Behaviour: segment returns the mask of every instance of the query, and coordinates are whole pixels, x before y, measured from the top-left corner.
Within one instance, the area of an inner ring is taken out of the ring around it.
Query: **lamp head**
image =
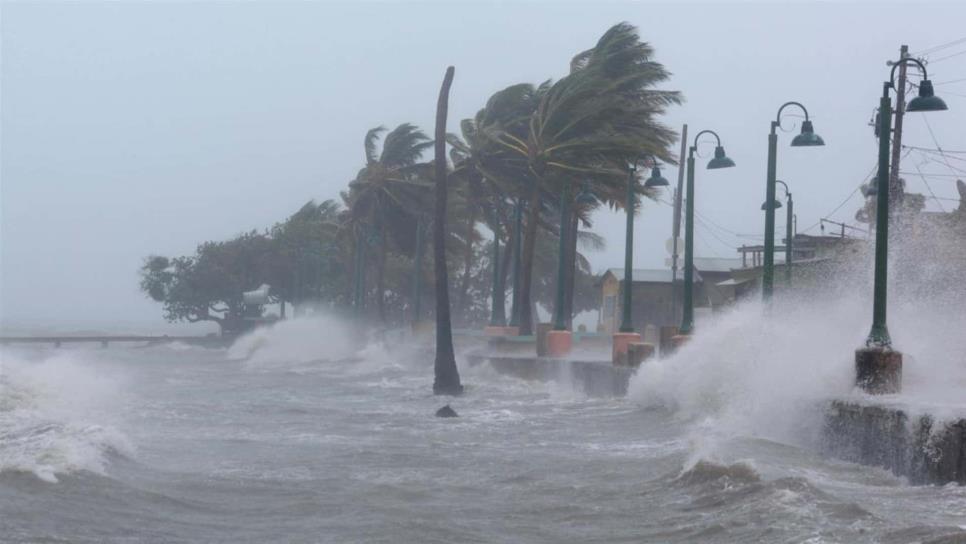
[[[772,209],[778,209],[782,207],[781,203],[778,199],[774,199],[772,205]],[[761,206],[760,210],[764,211],[767,210],[767,202],[764,202]]]
[[[805,120],[802,124],[802,126],[800,134],[794,137],[790,145],[794,147],[807,146],[825,146],[823,139],[814,132],[813,125],[810,120]]]
[[[735,165],[734,161],[728,157],[727,157],[723,146],[718,145],[715,149],[714,158],[710,160],[707,166],[708,169],[717,169],[730,167],[734,167]]]
[[[581,191],[577,195],[575,201],[579,204],[585,206],[590,206],[596,203],[598,201],[592,192],[591,192],[586,184],[583,184]]]
[[[669,186],[668,180],[661,175],[660,168],[656,166],[652,168],[651,175],[645,182],[644,187],[648,188]]]
[[[948,109],[946,103],[940,98],[935,96],[932,82],[927,79],[923,79],[919,85],[919,89],[918,96],[912,99],[906,107],[906,111],[913,112],[944,111]]]

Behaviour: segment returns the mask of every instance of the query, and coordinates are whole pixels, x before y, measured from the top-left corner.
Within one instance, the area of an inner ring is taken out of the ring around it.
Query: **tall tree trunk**
[[[377,264],[377,278],[376,282],[377,290],[377,301],[378,313],[380,321],[383,325],[386,323],[385,302],[385,286],[384,282],[386,258],[386,248],[384,237],[380,243],[380,251],[379,260]]]
[[[504,256],[500,263],[501,285],[505,286],[503,296],[506,297],[506,292],[512,260],[512,235],[510,234],[512,230],[512,224],[508,222],[502,226],[503,233],[506,233],[505,238],[502,242],[504,245]]]
[[[435,380],[433,387],[434,394],[459,395],[463,390],[456,364],[453,344],[445,249],[447,192],[446,127],[449,92],[455,71],[452,66],[447,68],[438,99],[435,130],[434,155],[435,182],[434,225],[434,269],[436,297],[436,353],[434,365]]]
[[[567,329],[573,331],[574,304],[573,306],[576,270],[577,239],[578,229],[578,217],[575,209],[572,214],[572,216],[569,227],[570,231],[568,240],[569,244],[565,271],[566,275],[565,308],[565,316]]]
[[[533,335],[533,313],[531,309],[531,293],[532,271],[533,266],[540,204],[539,186],[540,180],[535,180],[528,202],[528,212],[523,247],[522,267],[520,293],[520,335]]]
[[[476,221],[476,208],[472,206],[468,219],[466,237],[466,244],[464,254],[463,270],[457,307],[459,313],[457,319],[457,323],[466,323],[466,318],[468,307],[468,297],[473,257],[473,245],[472,236]]]

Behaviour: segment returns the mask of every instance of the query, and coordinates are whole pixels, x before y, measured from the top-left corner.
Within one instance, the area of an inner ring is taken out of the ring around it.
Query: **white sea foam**
[[[353,335],[353,328],[340,319],[333,317],[314,316],[283,320],[269,326],[261,327],[237,339],[228,350],[228,357],[232,359],[244,360],[252,367],[268,367],[325,360],[338,360],[352,357],[357,353],[358,344]]]
[[[854,351],[863,344],[871,323],[871,289],[866,278],[850,281],[834,277],[839,284],[834,293],[813,294],[808,298],[778,297],[770,310],[758,301],[744,303],[701,324],[690,342],[669,358],[646,363],[630,383],[629,397],[644,405],[658,405],[673,409],[678,417],[692,421],[695,433],[708,437],[761,436],[792,444],[808,443],[817,438],[823,419],[825,402],[835,397],[902,404],[906,410],[928,412],[941,419],[966,417],[966,345],[966,319],[960,301],[951,301],[948,297],[929,299],[920,294],[892,293],[889,322],[895,348],[904,353],[903,393],[870,399],[854,387]]]
[[[0,352],[0,466],[0,472],[28,472],[47,482],[57,482],[57,476],[83,470],[104,474],[107,467],[109,453],[132,454],[133,447],[124,435],[112,426],[103,424],[108,418],[108,406],[118,395],[119,381],[96,373],[89,364],[85,363],[78,352],[66,351],[40,361],[27,361],[8,352]]]

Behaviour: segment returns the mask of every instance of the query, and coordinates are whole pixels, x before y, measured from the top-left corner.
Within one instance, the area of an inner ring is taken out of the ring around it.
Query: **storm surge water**
[[[540,543],[575,542],[839,542],[857,543],[954,542],[965,533],[966,491],[960,487],[913,487],[881,470],[823,459],[806,445],[816,422],[815,402],[834,394],[851,395],[849,354],[865,332],[861,313],[846,300],[811,329],[770,328],[757,305],[744,306],[703,325],[702,335],[673,358],[648,363],[634,380],[629,398],[587,398],[564,385],[528,382],[499,374],[487,365],[461,367],[466,394],[445,399],[432,395],[432,351],[395,342],[359,341],[352,325],[330,317],[293,319],[245,335],[229,348],[213,350],[179,345],[70,350],[46,348],[4,349],[0,405],[0,542],[503,542]],[[461,414],[457,419],[433,418],[436,409],[447,401]],[[799,339],[808,330],[818,338],[806,344]]]

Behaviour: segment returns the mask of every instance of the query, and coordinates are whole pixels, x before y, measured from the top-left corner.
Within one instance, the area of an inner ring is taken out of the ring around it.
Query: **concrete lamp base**
[[[860,348],[855,351],[856,377],[856,384],[866,392],[870,394],[895,394],[901,392],[902,364],[903,357],[901,352],[882,348]]]
[[[626,366],[637,368],[646,360],[652,357],[655,351],[655,346],[650,343],[637,342],[629,345],[626,358]]]
[[[489,337],[500,336],[519,336],[519,327],[501,326],[488,326],[484,328],[484,335]]]
[[[618,332],[613,334],[612,364],[617,365],[623,365],[627,364],[627,360],[628,346],[633,343],[639,343],[643,340],[640,334],[632,332]]]
[[[560,358],[566,357],[571,352],[572,346],[572,335],[571,331],[563,330],[552,330],[547,332],[546,340],[547,344],[547,354],[549,357]]]
[[[671,337],[670,342],[671,353],[673,353],[690,341],[691,335],[685,335],[679,334]]]

